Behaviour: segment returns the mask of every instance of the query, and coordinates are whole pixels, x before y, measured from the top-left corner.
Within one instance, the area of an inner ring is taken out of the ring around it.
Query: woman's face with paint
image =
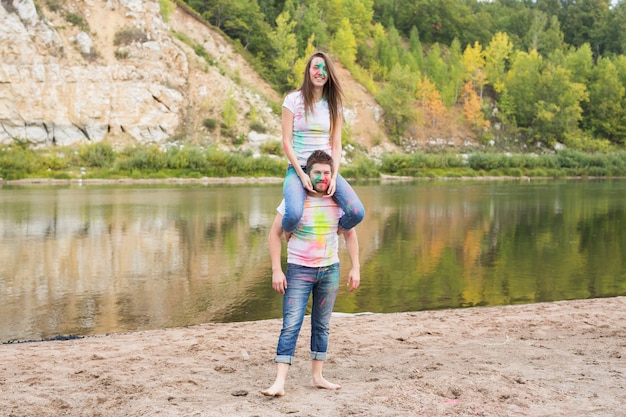
[[[311,61],[311,65],[309,71],[310,78],[314,85],[321,87],[327,82],[328,78],[328,72],[327,67],[325,61],[322,57],[316,57]]]
[[[326,193],[330,184],[330,180],[332,175],[331,165],[325,164],[317,163],[312,165],[309,175],[313,186],[314,190],[320,193]]]

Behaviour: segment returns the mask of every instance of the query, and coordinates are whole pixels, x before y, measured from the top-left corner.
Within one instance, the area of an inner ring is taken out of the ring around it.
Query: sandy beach
[[[626,416],[626,296],[525,305],[385,314],[335,315],[332,320],[331,341],[324,376],[343,387],[336,392],[310,387],[310,363],[308,359],[309,322],[307,317],[298,345],[295,363],[291,368],[284,397],[268,398],[258,392],[272,384],[274,373],[273,356],[281,320],[218,324],[205,324],[191,327],[94,336],[71,340],[0,345],[0,416],[303,416]]]

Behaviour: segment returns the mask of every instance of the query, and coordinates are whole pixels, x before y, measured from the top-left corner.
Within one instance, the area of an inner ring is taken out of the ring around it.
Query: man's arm
[[[282,294],[284,294],[287,287],[287,281],[282,269],[281,260],[282,244],[281,240],[283,232],[282,229],[282,215],[277,214],[271,228],[268,239],[270,256],[272,271],[272,286],[274,290]]]
[[[349,272],[347,284],[350,288],[350,291],[353,291],[359,287],[360,283],[360,272],[359,249],[358,239],[356,231],[353,227],[352,229],[343,232],[349,257],[351,264],[351,268]]]

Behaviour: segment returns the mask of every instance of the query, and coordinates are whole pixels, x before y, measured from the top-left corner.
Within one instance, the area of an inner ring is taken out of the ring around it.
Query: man
[[[313,186],[313,191],[308,191],[300,224],[288,239],[286,276],[281,267],[282,231],[281,224],[284,211],[284,200],[280,205],[269,235],[269,246],[272,269],[272,287],[283,296],[283,322],[275,357],[276,369],[276,379],[271,387],[260,392],[267,396],[281,396],[285,394],[284,386],[289,368],[293,361],[298,336],[300,331],[309,297],[313,295],[311,318],[311,335],[312,383],[314,387],[339,390],[340,386],[325,379],[322,374],[323,367],[327,352],[330,319],[338,290],[340,273],[338,251],[339,234],[343,234],[351,264],[347,282],[350,291],[354,291],[360,283],[359,245],[356,232],[353,228],[348,231],[339,231],[338,224],[343,212],[327,193],[332,174],[333,160],[325,151],[313,151],[307,161],[306,170]]]

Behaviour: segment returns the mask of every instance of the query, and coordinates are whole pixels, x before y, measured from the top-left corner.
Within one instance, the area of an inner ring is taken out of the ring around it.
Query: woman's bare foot
[[[319,378],[314,378],[312,381],[312,385],[317,388],[324,389],[337,390],[341,388],[341,386],[337,384],[332,383],[324,378],[325,377],[317,377]]]
[[[285,394],[284,388],[282,385],[275,383],[269,388],[265,390],[262,390],[261,393],[266,396],[274,397],[278,397],[286,395]]]

